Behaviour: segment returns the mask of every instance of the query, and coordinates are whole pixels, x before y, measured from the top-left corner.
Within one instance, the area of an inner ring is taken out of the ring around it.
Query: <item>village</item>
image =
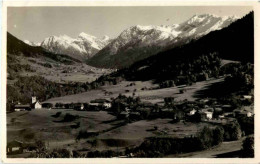
[[[113,99],[95,99],[90,101],[90,103],[58,103],[54,104],[50,103],[41,103],[34,95],[31,100],[31,104],[24,104],[18,103],[13,106],[14,112],[33,111],[46,111],[65,110],[72,109],[76,111],[86,112],[96,112],[105,111],[116,117],[117,120],[123,120],[124,124],[135,122],[141,120],[151,120],[161,118],[168,118],[172,119],[172,123],[183,122],[200,123],[206,123],[216,125],[226,125],[235,122],[240,119],[249,119],[254,118],[253,105],[247,105],[249,101],[253,101],[253,97],[250,95],[244,95],[240,96],[240,101],[245,102],[244,105],[238,107],[228,104],[220,104],[216,98],[209,98],[199,99],[195,101],[189,101],[185,100],[181,101],[174,101],[174,97],[165,97],[163,102],[155,104],[148,102],[142,101],[137,97],[126,96],[120,94],[119,96]],[[32,144],[17,140],[14,140],[7,143],[7,154],[12,155],[12,154],[35,153],[37,149],[37,143]],[[156,125],[151,131],[157,130],[160,125]],[[246,134],[241,128],[242,133],[241,136]],[[100,132],[94,132],[96,136]],[[243,125],[239,125],[244,129]],[[161,131],[166,134],[168,132]]]

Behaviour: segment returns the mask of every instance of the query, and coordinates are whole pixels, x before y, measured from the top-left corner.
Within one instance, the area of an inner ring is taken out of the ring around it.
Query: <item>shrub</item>
[[[213,145],[217,145],[223,142],[224,138],[224,129],[222,127],[218,127],[214,129],[213,132]]]
[[[241,157],[246,157],[244,158],[252,157],[250,158],[254,157],[254,137],[247,137],[243,142],[241,153]]]
[[[79,116],[77,115],[72,115],[68,113],[66,113],[66,115],[64,117],[63,121],[66,122],[70,122],[75,120],[79,118]]]
[[[62,112],[58,112],[54,115],[52,116],[56,118],[60,116]]]
[[[223,127],[225,131],[224,136],[224,140],[228,141],[232,141],[237,140],[241,137],[242,133],[240,127],[240,126],[237,122],[233,122],[231,123],[223,126]]]

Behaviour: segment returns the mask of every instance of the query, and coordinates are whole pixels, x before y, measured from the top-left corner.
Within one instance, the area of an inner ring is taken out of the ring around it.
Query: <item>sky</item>
[[[68,35],[73,38],[75,38],[82,32],[98,37],[102,37],[106,35],[112,38],[116,37],[125,29],[135,25],[169,25],[181,23],[190,18],[196,14],[214,14],[220,16],[229,16],[233,15],[241,17],[252,11],[252,7],[246,6],[239,7],[229,6],[210,6],[206,7],[192,6],[158,6],[154,7],[8,7],[7,14],[7,31],[22,40],[27,40],[35,42],[41,42],[46,38],[50,36]]]

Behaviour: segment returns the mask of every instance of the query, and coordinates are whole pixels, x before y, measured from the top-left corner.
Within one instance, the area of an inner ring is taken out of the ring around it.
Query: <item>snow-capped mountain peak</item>
[[[90,39],[88,40],[92,39],[96,39],[96,37],[83,32],[81,32],[78,36],[78,38],[86,39]]]
[[[146,57],[152,55],[153,52],[156,53],[161,49],[163,50],[164,47],[170,47],[179,46],[184,44],[193,39],[197,39],[207,34],[212,31],[221,29],[229,25],[238,18],[232,16],[222,17],[211,14],[205,14],[197,15],[197,14],[180,24],[164,25],[157,26],[155,25],[138,25],[132,26],[126,29],[116,38],[109,44],[95,55],[92,59],[89,60],[89,63],[95,66],[108,66],[110,63],[113,68],[115,63],[109,59],[120,62],[120,54],[125,61],[129,61],[135,62],[135,58],[142,59],[141,55]],[[156,49],[150,53],[148,49],[150,49]],[[125,54],[131,54],[128,59]],[[119,55],[116,57],[111,57],[115,55]],[[145,54],[146,52],[151,54]],[[132,64],[130,62],[126,64]],[[138,51],[139,48],[140,54]]]
[[[108,44],[108,41],[104,41],[94,36],[81,32],[78,36],[77,38],[72,38],[66,35],[55,36],[51,36],[43,40],[41,44],[41,46],[49,51],[54,53],[65,54],[80,60],[85,60],[91,57],[95,54],[101,49]]]
[[[28,40],[24,40],[23,42],[31,46],[40,46],[42,44],[40,43],[35,43]]]

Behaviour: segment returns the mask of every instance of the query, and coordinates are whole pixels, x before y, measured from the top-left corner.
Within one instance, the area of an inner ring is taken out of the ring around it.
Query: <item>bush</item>
[[[70,122],[75,120],[79,118],[79,116],[77,115],[72,115],[68,113],[66,113],[66,115],[64,117],[63,121],[66,122]]]
[[[211,147],[212,146],[213,146],[214,141],[213,134],[213,130],[212,130],[208,127],[204,127],[203,129],[199,134],[198,138],[200,139],[201,145],[201,149],[206,149]]]
[[[213,132],[213,136],[214,142],[213,140],[213,145],[217,145],[223,142],[224,138],[224,129],[222,127],[218,127],[214,129]]]
[[[243,142],[241,153],[241,157],[248,158],[253,158],[254,156],[254,137],[247,137]]]
[[[56,118],[60,116],[62,112],[58,112],[54,115],[52,116],[55,118]]]
[[[226,141],[230,141],[239,140],[237,139],[241,138],[242,133],[240,127],[240,126],[237,122],[233,122],[231,123],[223,126],[223,127],[225,131],[224,136],[224,140]]]

